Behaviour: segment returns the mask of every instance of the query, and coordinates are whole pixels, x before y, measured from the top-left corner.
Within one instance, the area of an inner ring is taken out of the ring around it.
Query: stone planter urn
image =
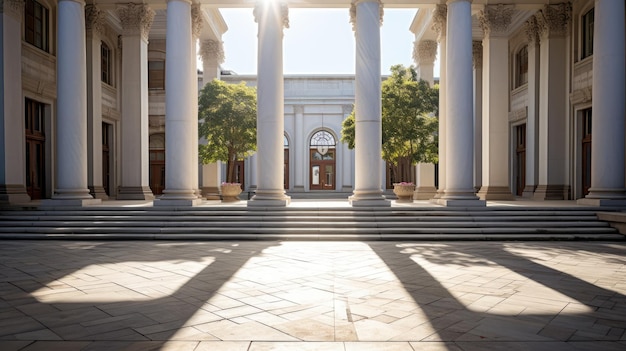
[[[393,183],[394,187],[393,192],[398,198],[397,202],[413,202],[413,194],[416,186],[412,183],[402,182],[400,183]]]
[[[221,188],[222,198],[222,202],[235,202],[240,200],[238,196],[242,192],[241,185],[240,183],[222,183]]]

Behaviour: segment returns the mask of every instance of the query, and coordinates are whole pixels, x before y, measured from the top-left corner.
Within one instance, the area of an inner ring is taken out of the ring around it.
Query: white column
[[[278,2],[263,1],[257,3],[255,9],[255,17],[258,25],[257,110],[257,166],[258,186],[255,196],[248,202],[248,206],[285,206],[289,204],[291,198],[284,194],[284,146],[283,142],[284,130],[284,88],[283,65],[283,28],[288,26],[288,9],[286,3]]]
[[[192,54],[192,44],[191,2],[187,0],[168,0],[167,7],[166,54],[166,123],[165,188],[160,199],[154,201],[154,206],[193,206],[202,202],[196,195],[198,165],[197,152],[198,144],[197,133],[198,123],[197,116],[193,114],[197,109],[197,101],[191,102],[189,97],[194,94],[192,75],[189,68],[196,59]]]
[[[341,152],[343,160],[341,163],[343,168],[342,177],[343,175],[342,192],[353,192],[353,184],[354,164],[353,160],[354,150],[349,150],[347,143],[340,143],[341,147]],[[353,109],[353,105],[342,105],[342,122],[350,115]]]
[[[568,66],[563,62],[568,62],[568,38],[571,9],[569,2],[555,5],[546,5],[538,16],[542,23],[543,33],[541,37],[540,54],[540,75],[539,86],[541,98],[539,102],[539,132],[538,185],[534,194],[534,199],[545,200],[560,200],[567,199],[569,195],[569,188],[567,176],[567,134],[564,129],[567,124],[568,88]]]
[[[23,114],[22,77],[21,69],[15,69],[22,66],[21,57],[22,48],[21,30],[24,6],[24,0],[15,0],[9,1],[5,0],[0,15],[0,66],[0,77],[2,86],[1,90],[3,95],[0,99],[0,130],[3,134],[0,138],[0,204],[24,203],[30,201],[25,185],[25,163]]]
[[[190,103],[192,107],[196,126],[191,132],[190,138],[196,141],[196,146],[193,150],[193,158],[196,164],[195,172],[192,173],[192,181],[195,185],[196,195],[199,198],[203,198],[202,192],[199,181],[201,166],[199,156],[199,145],[200,141],[198,133],[199,126],[198,111],[198,93],[199,85],[198,81],[197,58],[198,55],[197,46],[198,39],[202,28],[202,16],[200,4],[194,3],[191,7],[192,33],[191,56],[190,74],[191,88]]]
[[[434,85],[434,62],[436,58],[438,43],[434,40],[422,40],[415,43],[413,57],[416,64],[418,76],[419,79],[427,81],[431,87]],[[417,200],[426,200],[434,198],[437,191],[435,185],[435,166],[431,163],[420,163],[416,165],[416,186],[413,198]]]
[[[472,93],[473,86],[472,77],[472,53],[471,4],[470,0],[449,0],[448,4],[447,21],[447,59],[446,63],[447,75],[454,78],[454,84],[450,84],[446,89],[447,96],[446,151],[447,158],[446,185],[443,196],[439,199],[438,203],[447,206],[485,206],[485,201],[478,199],[473,188],[473,110]]]
[[[85,9],[85,14],[87,38],[86,46],[87,64],[87,115],[88,135],[88,186],[92,195],[94,198],[105,199],[109,199],[103,187],[102,170],[102,92],[101,65],[101,36],[104,29],[105,13],[99,9],[94,5],[87,5]]]
[[[358,0],[352,3],[351,12],[353,26],[355,30],[356,52],[355,80],[355,181],[353,194],[349,199],[352,206],[390,206],[390,202],[385,199],[381,186],[383,179],[382,173],[381,142],[382,129],[381,124],[381,71],[380,28],[382,21],[382,3],[378,0]]]
[[[85,24],[84,1],[62,0],[58,2],[57,99],[57,116],[56,183],[56,188],[51,200],[44,200],[42,206],[85,205],[99,203],[100,199],[94,199],[89,193],[87,181],[87,103],[86,88],[87,76],[86,67]]]
[[[540,61],[539,38],[540,32],[539,23],[534,15],[526,23],[526,32],[528,40],[528,81],[527,86],[528,96],[527,111],[526,134],[526,164],[525,187],[523,193],[523,197],[528,198],[532,198],[538,183],[538,139],[539,131],[538,127],[539,107],[540,92],[539,87]]]
[[[474,108],[473,124],[474,136],[474,160],[473,164],[474,170],[474,189],[478,190],[482,185],[482,122],[483,110],[482,106],[483,92],[483,71],[482,67],[483,55],[483,47],[481,41],[473,41],[472,46],[473,50],[474,84],[473,94]]]
[[[224,56],[223,45],[221,41],[213,40],[203,40],[200,45],[200,54],[202,58],[203,66],[203,87],[215,79],[220,79],[220,64],[224,62]],[[200,184],[202,191],[202,195],[209,200],[219,200],[221,191],[220,186],[222,181],[221,174],[221,161],[213,163],[201,165],[201,173]]]
[[[514,200],[510,186],[510,161],[509,132],[508,109],[509,85],[508,38],[507,34],[514,11],[513,5],[487,5],[479,14],[481,24],[484,32],[483,47],[483,60],[482,129],[482,156],[484,160],[482,164],[482,186],[478,194],[481,199],[488,200]]]
[[[294,192],[304,192],[305,189],[304,184],[305,179],[304,172],[307,166],[305,164],[308,159],[307,155],[305,151],[308,147],[308,143],[305,137],[303,123],[304,125],[304,106],[300,105],[294,106],[295,118],[294,124],[295,126],[295,131],[291,145],[294,153],[294,160],[295,162]]]
[[[626,85],[625,74],[625,26],[624,22],[625,4],[620,0],[595,0],[595,15],[596,21],[594,25],[593,60],[592,127],[591,184],[590,192],[582,202],[600,205],[626,205],[624,177],[624,127]]]
[[[148,55],[148,36],[155,12],[146,5],[130,3],[126,6],[121,6],[116,9],[122,25],[122,51],[121,100],[121,182],[116,199],[129,200],[152,200],[154,196],[149,186],[149,130],[148,71],[147,67]]]
[[[439,132],[438,155],[439,162],[438,165],[438,191],[434,198],[433,202],[437,202],[437,199],[441,197],[446,187],[447,157],[446,151],[447,149],[446,141],[447,109],[446,111],[447,97],[447,69],[446,65],[447,59],[447,5],[438,4],[433,11],[433,29],[437,32],[438,36],[440,57],[440,78],[439,101]]]

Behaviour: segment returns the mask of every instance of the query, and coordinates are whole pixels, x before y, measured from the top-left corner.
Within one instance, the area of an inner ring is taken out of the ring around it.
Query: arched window
[[[318,131],[311,137],[310,146],[311,149],[316,149],[320,155],[325,156],[329,149],[334,149],[336,145],[335,139],[332,134],[325,130]]]
[[[528,80],[528,47],[524,46],[519,50],[515,56],[515,63],[516,71],[515,69],[516,74],[515,79],[515,88],[521,87],[522,85],[527,84]]]

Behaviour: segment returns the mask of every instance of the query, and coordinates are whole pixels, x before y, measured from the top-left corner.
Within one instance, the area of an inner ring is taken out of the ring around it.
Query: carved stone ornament
[[[482,67],[483,52],[483,48],[482,41],[472,41],[472,51],[473,65],[475,69],[478,69]]]
[[[122,24],[124,36],[140,35],[144,40],[148,41],[149,32],[156,12],[146,5],[142,4],[129,3],[129,4],[120,6],[116,10]]]
[[[435,62],[437,52],[438,44],[435,40],[422,40],[418,42],[414,42],[413,59],[417,64],[421,63],[426,64],[431,64]]]
[[[569,30],[569,25],[571,18],[571,14],[572,10],[571,3],[567,2],[564,3],[548,5],[538,12],[537,18],[541,28],[541,33],[551,36],[555,36],[559,37],[566,36]]]
[[[498,5],[486,5],[484,9],[479,14],[479,21],[485,35],[496,34],[504,34],[507,32],[512,21],[512,17],[515,10],[513,5],[496,4]]]
[[[352,0],[349,12],[350,16],[350,22],[352,26],[352,30],[356,32],[356,17],[357,13],[356,6],[358,3],[365,2],[378,2],[379,6],[379,24],[381,27],[383,23],[384,9],[383,4],[381,0],[368,0],[370,1],[362,0]]]
[[[191,10],[192,30],[192,34],[195,38],[199,38],[203,25],[202,16],[200,4],[196,4],[191,5]]]
[[[446,35],[447,15],[447,6],[442,4],[438,4],[435,8],[432,15],[432,29],[437,33],[439,38]]]
[[[85,20],[86,30],[91,33],[97,35],[104,35],[105,14],[103,10],[102,12],[96,5],[89,4],[85,6]]]
[[[288,3],[281,1],[279,3],[280,8],[280,12],[282,24],[284,28],[289,28]],[[255,22],[258,23],[258,14],[260,10],[259,9],[260,6],[268,6],[270,2],[266,1],[257,1],[255,6],[253,10],[253,14],[255,19]]]
[[[216,60],[218,64],[222,64],[224,62],[225,58],[223,47],[223,43],[221,41],[211,40],[202,40],[199,53],[203,61],[208,61],[212,59]]]
[[[24,7],[25,3],[25,0],[3,0],[0,4],[0,13],[6,13],[12,16],[17,19],[21,20],[23,16]]]
[[[524,29],[529,43],[540,43],[541,26],[536,15],[529,18],[525,23]]]

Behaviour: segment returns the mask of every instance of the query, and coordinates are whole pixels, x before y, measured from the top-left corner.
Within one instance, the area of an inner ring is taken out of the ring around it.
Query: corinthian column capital
[[[350,11],[350,22],[352,26],[353,31],[355,31],[356,27],[356,17],[357,13],[356,8],[357,4],[367,2],[377,2],[379,5],[379,16],[380,26],[382,26],[383,21],[384,11],[383,4],[381,0],[354,0],[351,2]]]
[[[432,28],[437,34],[439,38],[446,35],[447,15],[447,6],[442,4],[437,4],[434,10],[432,17],[433,21]]]
[[[221,41],[213,40],[203,40],[200,44],[200,54],[204,62],[207,62],[213,59],[215,59],[219,65],[220,64],[223,63],[225,58],[223,47],[223,43]]]
[[[85,22],[87,33],[89,34],[101,36],[104,32],[105,13],[102,11],[95,5],[89,4],[85,6]]]
[[[422,40],[418,42],[414,42],[413,57],[414,61],[418,64],[422,63],[425,64],[431,64],[435,62],[437,52],[438,44],[435,40]]]
[[[154,10],[146,5],[142,4],[128,3],[130,4],[119,6],[116,10],[122,24],[123,35],[127,36],[140,35],[144,40],[148,40],[149,33],[155,14]]]
[[[514,13],[514,5],[509,5],[500,4],[496,5],[486,5],[484,9],[480,11],[479,16],[480,24],[484,32],[485,36],[492,35],[502,35],[507,32],[512,21],[512,17]]]
[[[545,5],[543,9],[536,15],[540,27],[542,35],[555,36],[561,37],[567,35],[571,18],[572,7],[570,2],[566,2],[562,3]]]
[[[281,20],[284,28],[289,28],[289,27],[288,4],[284,1],[279,1],[277,6],[280,6],[280,10]],[[268,1],[257,1],[253,11],[254,18],[256,23],[260,22],[259,21],[259,17],[258,19],[260,8],[260,7],[267,6]]]
[[[0,3],[0,13],[6,13],[12,16],[17,19],[22,19],[23,15],[25,0],[3,0]]]
[[[202,16],[200,4],[194,3],[191,7],[192,30],[192,34],[195,38],[199,38],[203,25]]]

